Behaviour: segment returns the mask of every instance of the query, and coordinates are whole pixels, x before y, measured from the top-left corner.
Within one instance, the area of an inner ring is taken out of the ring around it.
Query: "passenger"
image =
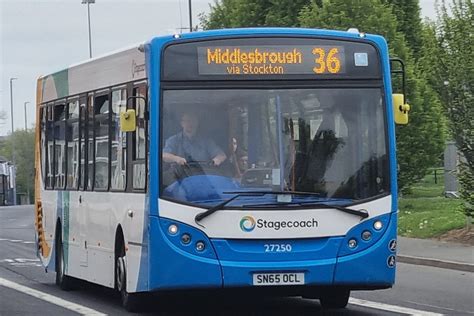
[[[232,137],[231,139],[232,141],[230,145],[230,154],[229,161],[232,165],[235,173],[236,178],[241,178],[243,173],[247,170],[247,166],[248,158],[247,153],[239,145],[236,137]]]
[[[185,112],[181,117],[181,123],[182,131],[168,138],[163,149],[163,160],[168,163],[175,163],[179,165],[185,165],[191,162],[210,162],[215,166],[221,165],[227,158],[226,154],[219,148],[213,140],[197,135],[199,124],[198,116],[188,112]]]

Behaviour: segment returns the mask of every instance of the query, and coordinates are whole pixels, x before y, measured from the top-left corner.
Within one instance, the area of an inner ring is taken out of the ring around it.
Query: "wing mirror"
[[[131,132],[136,130],[136,113],[134,109],[128,109],[126,110],[121,112],[120,115],[120,130],[123,132]]]
[[[393,108],[394,120],[396,124],[400,124],[404,125],[408,124],[408,113],[410,110],[410,106],[411,105],[404,103],[404,95],[402,94],[393,94],[392,97]]]

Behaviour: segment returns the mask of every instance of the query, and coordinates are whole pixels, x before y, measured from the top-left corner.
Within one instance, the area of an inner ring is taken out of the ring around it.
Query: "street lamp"
[[[13,88],[12,84],[13,80],[17,80],[18,78],[13,77],[9,79],[10,81],[10,91],[11,109],[11,115],[10,113],[11,121],[11,129],[13,135],[14,129],[14,121],[13,104]]]
[[[90,4],[94,4],[95,2],[95,0],[82,0],[81,4],[87,4],[88,16],[88,22],[89,40],[89,57],[92,58],[91,38],[91,32],[90,15]]]
[[[189,10],[188,9],[189,17],[189,29],[191,33],[193,31],[192,18],[192,5],[191,1],[193,0],[188,0],[188,4]]]
[[[11,137],[13,138],[14,127],[14,123],[13,102],[13,88],[12,84],[13,80],[17,80],[19,78],[12,77],[8,80],[10,80],[10,90],[11,110],[11,126],[12,132]],[[12,155],[12,161],[14,166],[15,174],[16,176],[15,156],[14,141],[11,142],[12,149],[11,147]],[[13,189],[13,205],[16,205],[16,180]]]
[[[29,185],[30,187],[28,180],[26,183],[26,203],[29,204],[30,204],[30,190]],[[25,133],[27,130],[27,110],[26,105],[31,102],[27,101],[25,102],[24,103],[24,111],[25,129]]]
[[[27,129],[27,109],[26,105],[31,102],[27,101],[25,102],[24,103],[24,112],[25,128],[25,132]]]

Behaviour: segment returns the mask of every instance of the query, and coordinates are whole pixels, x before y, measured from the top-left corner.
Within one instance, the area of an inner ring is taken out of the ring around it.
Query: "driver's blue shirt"
[[[220,154],[224,154],[224,152],[217,146],[215,142],[210,139],[204,138],[197,135],[191,139],[186,136],[183,132],[181,132],[168,138],[165,143],[165,147],[163,149],[163,153],[168,153],[179,156],[185,158],[187,162],[196,161],[209,161],[215,157]]]

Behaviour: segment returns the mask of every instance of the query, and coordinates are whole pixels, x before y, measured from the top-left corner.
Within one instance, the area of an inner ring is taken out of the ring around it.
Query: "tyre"
[[[73,290],[75,286],[75,281],[72,277],[65,275],[66,267],[64,255],[64,246],[62,240],[61,228],[57,228],[57,235],[55,245],[56,243],[56,275],[55,282],[62,290],[66,291]]]
[[[115,267],[115,283],[117,291],[120,293],[121,301],[122,306],[129,312],[136,312],[140,310],[142,299],[141,295],[138,293],[127,293],[127,272],[126,265],[127,263],[125,250],[123,241],[120,251],[116,254]]]
[[[350,295],[350,290],[334,290],[326,293],[322,294],[319,300],[320,300],[321,306],[325,309],[341,309],[346,307],[348,303]]]

